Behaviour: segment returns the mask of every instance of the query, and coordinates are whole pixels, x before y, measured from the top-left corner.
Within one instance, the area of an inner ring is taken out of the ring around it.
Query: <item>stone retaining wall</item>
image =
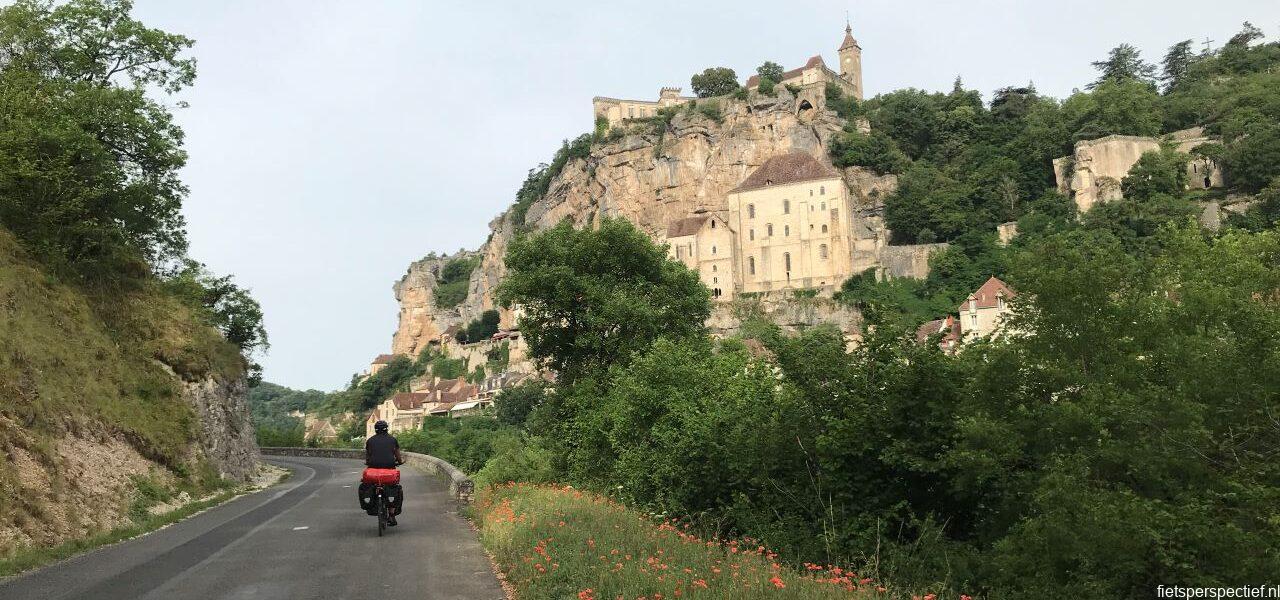
[[[402,452],[406,464],[422,472],[444,476],[450,481],[449,490],[454,497],[463,502],[470,502],[474,491],[474,482],[459,469],[440,458],[424,454],[411,452]],[[303,448],[283,447],[263,447],[261,453],[268,456],[288,456],[334,458],[362,459],[364,455],[362,450],[352,449]]]

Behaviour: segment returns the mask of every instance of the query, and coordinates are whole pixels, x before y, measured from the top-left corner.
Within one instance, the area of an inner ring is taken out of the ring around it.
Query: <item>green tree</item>
[[[759,77],[760,81],[768,79],[776,84],[782,81],[784,70],[782,66],[772,61],[767,61],[758,67],[756,72]]]
[[[1149,151],[1143,154],[1131,168],[1127,176],[1122,180],[1121,187],[1124,197],[1138,200],[1145,200],[1157,195],[1179,196],[1187,189],[1187,156],[1171,148],[1166,148],[1159,151]]]
[[[187,157],[181,146],[183,136],[167,106],[149,97],[148,90],[175,92],[193,83],[196,61],[180,55],[194,43],[188,38],[145,27],[130,16],[131,3],[124,0],[75,0],[56,6],[34,0],[21,0],[0,10],[0,224],[12,230],[29,248],[47,261],[79,267],[79,273],[118,278],[124,266],[139,259],[156,266],[183,255],[187,246],[180,206],[187,191],[177,176]]]
[[[969,228],[975,217],[971,200],[972,188],[950,177],[931,164],[922,161],[913,164],[901,175],[897,192],[885,199],[885,222],[897,241],[910,243],[918,240],[921,232],[927,230],[943,240],[951,239]]]
[[[568,221],[541,233],[514,240],[505,260],[509,272],[497,291],[503,305],[519,304],[524,311],[519,324],[532,356],[554,370],[562,380],[571,382],[589,372],[624,362],[660,336],[679,337],[701,333],[710,311],[709,292],[694,272],[667,257],[666,251],[624,219],[604,219],[596,229],[577,230]]]
[[[1184,40],[1170,47],[1162,61],[1162,69],[1160,79],[1164,86],[1165,94],[1171,91],[1186,79],[1191,66],[1197,58],[1192,49],[1193,40]]]
[[[1132,45],[1125,43],[1114,48],[1110,51],[1107,59],[1093,62],[1094,68],[1100,72],[1099,78],[1089,85],[1089,89],[1094,89],[1106,82],[1119,83],[1133,82],[1152,85],[1155,77],[1156,67],[1142,60],[1140,52]]]
[[[696,95],[701,98],[725,95],[732,93],[739,88],[736,74],[732,69],[725,67],[706,68],[701,74],[695,74],[691,79],[691,86]]]
[[[1076,93],[1063,104],[1063,112],[1074,140],[1094,139],[1112,134],[1146,136],[1155,136],[1160,134],[1163,121],[1160,96],[1152,85],[1134,80],[1108,80],[1099,83],[1091,93]]]
[[[1239,137],[1228,144],[1224,153],[1222,164],[1232,186],[1246,192],[1255,193],[1259,191],[1280,174],[1280,122],[1264,122],[1260,123],[1245,135]]]
[[[540,380],[530,380],[500,391],[495,399],[496,418],[501,422],[509,425],[523,427],[530,413],[545,401],[547,395],[548,387],[546,383]]]
[[[1255,41],[1263,38],[1264,34],[1261,30],[1246,20],[1242,26],[1242,30],[1230,38],[1227,43],[1227,46],[1247,48]]]
[[[830,153],[836,166],[840,167],[857,166],[867,167],[882,175],[890,173],[897,174],[902,172],[911,161],[898,149],[891,138],[880,132],[874,131],[869,134],[864,134],[855,130],[843,132],[831,139]]]

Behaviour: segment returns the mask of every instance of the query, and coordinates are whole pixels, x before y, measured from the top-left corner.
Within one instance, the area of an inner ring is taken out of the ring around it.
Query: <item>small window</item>
[[[766,237],[772,237],[773,233],[773,228],[772,224],[767,224],[766,227]]]
[[[749,232],[749,240],[753,240],[755,239],[754,230],[755,229],[750,229]]]
[[[789,225],[784,225],[784,237],[788,237],[789,235]]]
[[[783,206],[784,214],[790,214],[790,201],[785,199],[783,201]]]
[[[812,212],[816,209],[815,208],[811,203],[809,206],[810,212]]]
[[[712,271],[713,273],[718,271],[717,265],[712,265]]]
[[[718,279],[717,277],[713,277],[713,284],[718,284]]]
[[[824,223],[821,227],[821,232],[824,233],[828,233],[828,226],[825,224]]]
[[[811,223],[810,226],[810,230],[813,230],[814,228],[814,224]]]
[[[711,254],[714,255],[717,253],[717,250],[716,246],[713,245],[711,248]]]
[[[976,328],[978,324],[978,316],[975,311],[975,313],[971,314],[971,327]]]
[[[747,206],[748,218],[754,219],[756,215],[755,214],[755,209],[754,204],[750,204]]]
[[[819,191],[819,195],[825,195],[825,186],[820,186]]]
[[[825,211],[827,207],[825,201],[821,202],[821,209]]]
[[[789,253],[784,253],[784,257],[785,271],[789,274],[791,270],[791,257]]]
[[[755,261],[754,257],[748,257],[748,266],[749,274],[754,275],[755,273]]]
[[[811,196],[811,198],[814,194],[812,189],[809,189],[809,196]]]
[[[712,220],[711,223],[711,228],[713,228],[713,230],[716,226],[716,224],[715,220]]]
[[[824,260],[828,258],[828,248],[826,244],[821,244],[819,247],[819,257]]]
[[[635,111],[634,107],[629,107],[628,110],[628,117],[633,119],[635,115]]]
[[[689,256],[693,256],[693,246],[691,242],[687,244],[688,248],[688,252]]]

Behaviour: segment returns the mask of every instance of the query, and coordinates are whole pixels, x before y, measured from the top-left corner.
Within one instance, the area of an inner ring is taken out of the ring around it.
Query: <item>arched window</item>
[[[717,277],[713,277],[713,284],[718,284],[718,279]]]
[[[713,230],[716,226],[716,223],[714,219],[712,220],[711,221],[711,225],[710,225]]]
[[[789,274],[791,270],[791,258],[790,253],[784,253],[784,257],[785,271]]]
[[[789,235],[789,225],[784,225],[784,237],[790,236]]]
[[[748,257],[748,266],[749,274],[754,275],[756,271],[755,262],[754,257]]]
[[[828,248],[826,244],[821,244],[819,247],[819,254],[820,258],[824,260],[828,258]]]
[[[712,265],[712,269],[713,273],[718,271],[718,269],[717,265]]]
[[[790,201],[784,198],[783,203],[784,214],[790,214]]]
[[[717,253],[717,250],[716,246],[713,245],[711,248],[711,254],[714,255]]]
[[[748,214],[748,218],[754,219],[756,215],[755,214],[755,209],[754,204],[748,204],[747,209]]]
[[[772,237],[773,233],[773,227],[771,223],[766,225],[766,237]]]
[[[824,223],[821,227],[821,232],[824,233],[828,233],[828,226],[825,224]]]

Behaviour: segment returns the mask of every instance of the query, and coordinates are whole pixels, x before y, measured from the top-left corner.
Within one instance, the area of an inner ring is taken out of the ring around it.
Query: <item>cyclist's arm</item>
[[[405,463],[401,453],[400,449],[398,447],[393,450],[396,462],[399,464]]]

